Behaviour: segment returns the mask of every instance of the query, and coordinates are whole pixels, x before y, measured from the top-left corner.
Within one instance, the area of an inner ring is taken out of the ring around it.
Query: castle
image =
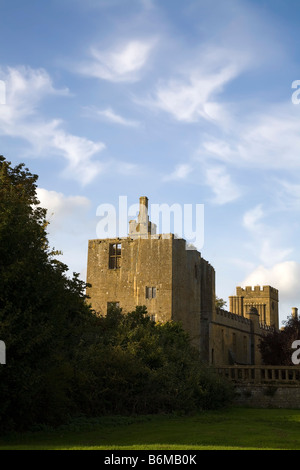
[[[278,329],[278,291],[271,286],[238,288],[235,296],[230,296],[230,312],[216,307],[215,282],[215,270],[201,255],[197,250],[186,250],[186,241],[171,234],[156,234],[156,226],[149,221],[148,210],[148,198],[140,197],[138,220],[129,221],[129,237],[89,240],[88,250],[87,283],[91,285],[87,291],[93,309],[100,314],[105,315],[110,304],[121,307],[124,312],[135,310],[136,305],[146,305],[149,316],[155,321],[161,322],[172,321],[180,321],[183,327],[190,335],[192,343],[199,351],[202,359],[209,364],[223,365],[232,364],[244,364],[259,365],[261,361],[258,345],[261,337],[272,328]]]

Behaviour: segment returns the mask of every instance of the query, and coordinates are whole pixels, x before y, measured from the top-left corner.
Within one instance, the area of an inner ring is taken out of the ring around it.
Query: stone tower
[[[230,308],[230,312],[249,318],[249,312],[251,307],[255,307],[258,311],[260,323],[264,325],[272,326],[278,329],[278,290],[270,286],[256,286],[253,288],[250,286],[246,286],[245,289],[238,287],[236,289],[236,296],[229,297]]]
[[[209,341],[208,343],[209,323],[215,309],[215,273],[213,267],[204,259],[198,251],[186,249],[186,241],[171,234],[156,234],[156,226],[149,221],[148,210],[148,201],[147,197],[141,197],[137,221],[133,220],[129,222],[129,236],[122,238],[100,239],[89,240],[88,250],[87,283],[91,284],[87,291],[92,307],[98,314],[106,315],[108,306],[114,304],[122,308],[124,312],[134,311],[137,305],[146,305],[148,314],[157,322],[180,321],[185,330],[189,333],[194,346],[200,350],[203,357],[208,355]]]

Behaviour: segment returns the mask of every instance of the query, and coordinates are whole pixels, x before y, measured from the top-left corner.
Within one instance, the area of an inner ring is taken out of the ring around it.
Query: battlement
[[[246,325],[250,325],[251,324],[251,320],[238,314],[233,313],[223,309],[217,308],[216,311],[217,315],[219,315],[227,318],[236,322],[242,323]]]
[[[246,292],[278,292],[278,290],[268,285],[261,286],[257,285],[255,286],[247,286],[244,288],[240,287],[240,286],[236,288],[237,294],[237,295],[241,295]]]
[[[248,316],[250,307],[255,307],[258,311],[261,323],[278,328],[278,303],[279,297],[277,289],[268,285],[261,286],[257,285],[255,286],[246,286],[245,288],[239,287],[236,288],[236,296],[229,297],[230,305],[230,311],[243,316]]]
[[[133,240],[137,239],[130,236],[125,236],[123,237],[116,237],[100,239],[91,239],[88,241],[89,245],[92,245],[110,242],[135,241]],[[181,240],[185,243],[187,242],[183,239],[176,238],[173,233],[167,233],[165,234],[149,234],[148,236],[142,237],[141,238],[150,240],[159,240],[172,239]]]
[[[278,299],[278,290],[275,288],[268,285],[261,286],[257,285],[255,286],[247,286],[244,288],[240,287],[240,286],[236,288],[236,295],[240,297],[255,296],[255,294],[258,296],[270,296],[275,299]]]

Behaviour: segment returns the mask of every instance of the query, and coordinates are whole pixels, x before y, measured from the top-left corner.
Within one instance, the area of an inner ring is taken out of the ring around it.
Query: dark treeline
[[[0,339],[6,344],[6,365],[0,365],[0,427],[1,431],[29,429],[34,424],[56,425],[65,422],[72,416],[100,416],[106,414],[140,414],[180,412],[191,412],[201,409],[214,408],[226,405],[231,397],[231,388],[200,362],[198,353],[191,347],[188,336],[178,323],[156,324],[150,320],[144,307],[137,307],[134,312],[125,313],[113,308],[106,317],[97,316],[89,306],[85,294],[86,286],[75,273],[71,279],[66,274],[69,268],[57,260],[58,253],[51,250],[48,244],[46,210],[40,207],[36,195],[37,176],[31,174],[23,164],[13,167],[4,157],[0,157]]]
[[[300,346],[299,342],[300,336],[300,319],[297,317],[291,316],[283,323],[284,327],[279,330],[273,330],[264,336],[259,343],[259,347],[264,365],[289,366],[298,365],[300,361]]]

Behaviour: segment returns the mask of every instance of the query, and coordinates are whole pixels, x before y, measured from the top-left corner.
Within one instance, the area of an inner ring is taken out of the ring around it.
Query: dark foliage
[[[269,365],[279,365],[290,366],[294,365],[292,361],[292,356],[295,349],[292,348],[293,341],[300,340],[300,321],[298,318],[290,317],[284,324],[284,328],[278,331],[271,332],[262,339],[259,346],[264,364]]]
[[[137,307],[134,312],[123,314],[120,309],[113,308],[106,317],[100,318],[98,340],[79,350],[76,359],[78,371],[76,378],[76,399],[80,401],[80,407],[86,405],[85,413],[92,415],[115,413],[119,414],[171,412],[175,411],[190,412],[199,409],[224,406],[231,397],[231,388],[225,385],[213,372],[200,362],[198,354],[190,345],[189,338],[187,334],[178,323],[157,324],[150,320],[145,307]]]

